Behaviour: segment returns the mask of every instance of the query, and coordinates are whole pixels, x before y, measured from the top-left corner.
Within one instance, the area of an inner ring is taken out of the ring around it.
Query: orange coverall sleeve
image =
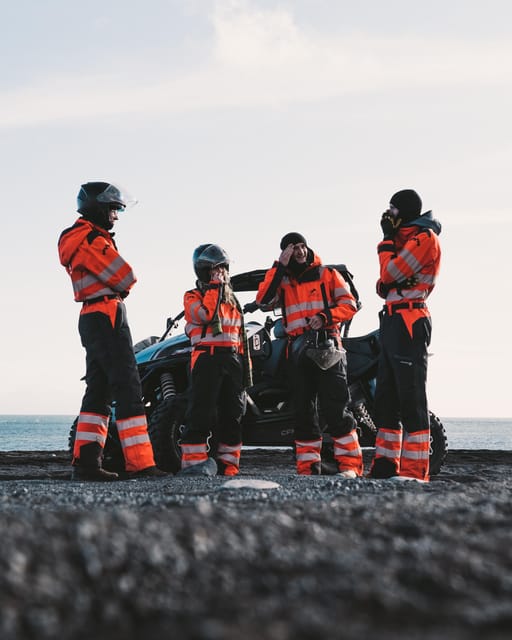
[[[86,241],[82,243],[73,260],[73,269],[81,268],[94,274],[97,279],[115,291],[122,293],[128,291],[135,284],[136,280],[131,267],[121,256],[112,244],[105,237],[98,236],[90,243]]]
[[[425,232],[421,232],[408,240],[405,244],[402,249],[395,253],[393,242],[388,240],[381,242],[378,246],[378,251],[380,266],[380,281],[385,284],[390,284],[396,281],[400,282],[418,273],[428,262],[432,261],[433,252],[436,252],[436,235]]]
[[[184,296],[184,303],[185,321],[196,324],[209,324],[213,319],[221,290],[219,286],[213,285],[203,295],[196,289],[186,292]]]

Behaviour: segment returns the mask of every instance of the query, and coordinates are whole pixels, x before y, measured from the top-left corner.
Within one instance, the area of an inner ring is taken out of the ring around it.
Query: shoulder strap
[[[327,320],[328,324],[332,323],[332,314],[330,310],[326,291],[325,284],[322,280],[321,285],[321,290],[324,306],[324,310]]]

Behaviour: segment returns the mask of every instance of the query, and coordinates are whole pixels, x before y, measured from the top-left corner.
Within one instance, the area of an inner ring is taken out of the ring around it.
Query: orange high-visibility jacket
[[[378,253],[380,265],[380,277],[377,283],[377,293],[386,300],[387,306],[408,301],[411,305],[415,302],[423,303],[433,290],[440,267],[441,251],[438,236],[441,230],[441,224],[431,216],[431,211],[419,217],[424,226],[413,226],[400,228],[394,239],[381,241],[378,246]],[[413,336],[413,325],[416,320],[430,315],[427,307],[421,308],[415,308],[411,307],[398,310],[410,335]],[[410,287],[403,288],[399,285],[412,276],[416,277],[418,283]]]
[[[58,242],[58,247],[61,264],[65,267],[71,278],[75,301],[81,302],[105,296],[104,300],[83,306],[81,313],[88,313],[100,311],[108,315],[114,325],[118,299],[109,300],[106,296],[120,295],[124,298],[135,283],[136,279],[130,266],[119,254],[112,236],[109,232],[83,218],[79,218],[73,226],[63,231]]]
[[[263,281],[259,286],[256,298],[257,304],[270,304],[281,307],[284,315],[283,321],[288,335],[297,336],[309,329],[308,320],[315,315],[323,316],[325,328],[338,332],[339,324],[351,319],[357,310],[356,300],[351,293],[348,285],[338,271],[322,265],[320,258],[313,252],[313,261],[297,279],[279,262],[275,262],[272,268],[268,270]]]
[[[441,251],[438,236],[432,229],[412,226],[400,228],[393,240],[383,240],[378,246],[378,251],[380,266],[380,278],[377,284],[377,290],[381,296],[385,298],[387,303],[393,303],[403,301],[424,301],[431,292],[434,287],[440,266]],[[411,288],[400,288],[400,283],[415,275],[419,283]],[[386,288],[383,294],[379,284],[394,285]]]
[[[242,315],[237,306],[219,300],[222,290],[218,283],[210,283],[204,294],[198,289],[187,291],[184,296],[184,309],[186,324],[185,331],[194,347],[200,344],[203,346],[234,347],[238,352],[243,353],[242,324]],[[214,336],[212,321],[214,318],[217,309],[221,332]]]
[[[131,267],[119,254],[111,234],[107,231],[80,217],[73,226],[63,231],[58,242],[59,255],[61,263],[66,269],[71,277],[75,300],[80,301],[116,294],[127,294],[136,281]]]

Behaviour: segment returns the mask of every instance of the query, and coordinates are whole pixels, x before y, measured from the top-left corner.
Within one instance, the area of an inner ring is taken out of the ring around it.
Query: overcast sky
[[[122,216],[115,229],[120,252],[133,266],[139,280],[126,303],[134,341],[164,332],[166,317],[180,311],[183,292],[195,284],[190,255],[198,243],[219,242],[232,257],[232,272],[270,266],[279,253],[279,239],[290,230],[300,231],[325,262],[345,262],[354,274],[364,305],[352,324],[352,336],[376,329],[380,301],[375,293],[378,265],[376,246],[381,238],[379,219],[395,190],[414,187],[442,224],[443,268],[429,304],[434,319],[428,387],[431,409],[441,417],[511,417],[510,392],[512,292],[510,267],[512,134],[512,6],[507,0],[386,0],[147,0],[143,3],[109,0],[76,3],[68,0],[18,0],[3,7],[0,46],[0,153],[2,157],[2,366],[0,374],[0,413],[77,413],[83,392],[84,356],[77,330],[79,307],[73,300],[70,280],[58,260],[56,244],[60,232],[76,220],[76,196],[81,182],[99,178],[121,183],[140,201]]]

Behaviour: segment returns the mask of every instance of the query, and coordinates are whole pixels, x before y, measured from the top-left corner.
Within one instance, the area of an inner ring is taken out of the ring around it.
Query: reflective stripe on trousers
[[[383,457],[388,459],[398,465],[399,464],[402,445],[402,430],[379,428],[377,434],[376,439],[375,458]]]
[[[429,480],[429,465],[430,443],[430,429],[409,433],[404,431],[402,449],[400,461],[400,475],[419,479],[420,480]]]
[[[191,444],[180,444],[182,453],[181,460],[181,468],[184,469],[207,460],[208,458],[207,444],[205,443]]]
[[[354,428],[347,434],[333,438],[334,448],[334,456],[338,466],[338,471],[354,470],[359,477],[363,472],[363,462],[362,451],[360,447],[357,432]]]
[[[73,453],[74,460],[79,459],[81,446],[93,442],[99,443],[102,448],[104,448],[108,431],[109,416],[86,412],[81,412],[78,418]]]
[[[224,475],[228,476],[233,475],[237,475],[239,471],[242,443],[234,445],[228,445],[223,443],[219,443],[217,451],[217,455],[218,461],[225,465]]]
[[[321,457],[322,439],[316,439],[318,440],[303,441],[295,440],[296,452],[296,466],[298,474],[303,475],[311,475],[312,471],[311,466],[316,463],[321,463]]]
[[[116,420],[119,437],[125,460],[126,471],[139,471],[156,465],[155,464],[152,446],[148,435],[146,415],[140,415]]]

